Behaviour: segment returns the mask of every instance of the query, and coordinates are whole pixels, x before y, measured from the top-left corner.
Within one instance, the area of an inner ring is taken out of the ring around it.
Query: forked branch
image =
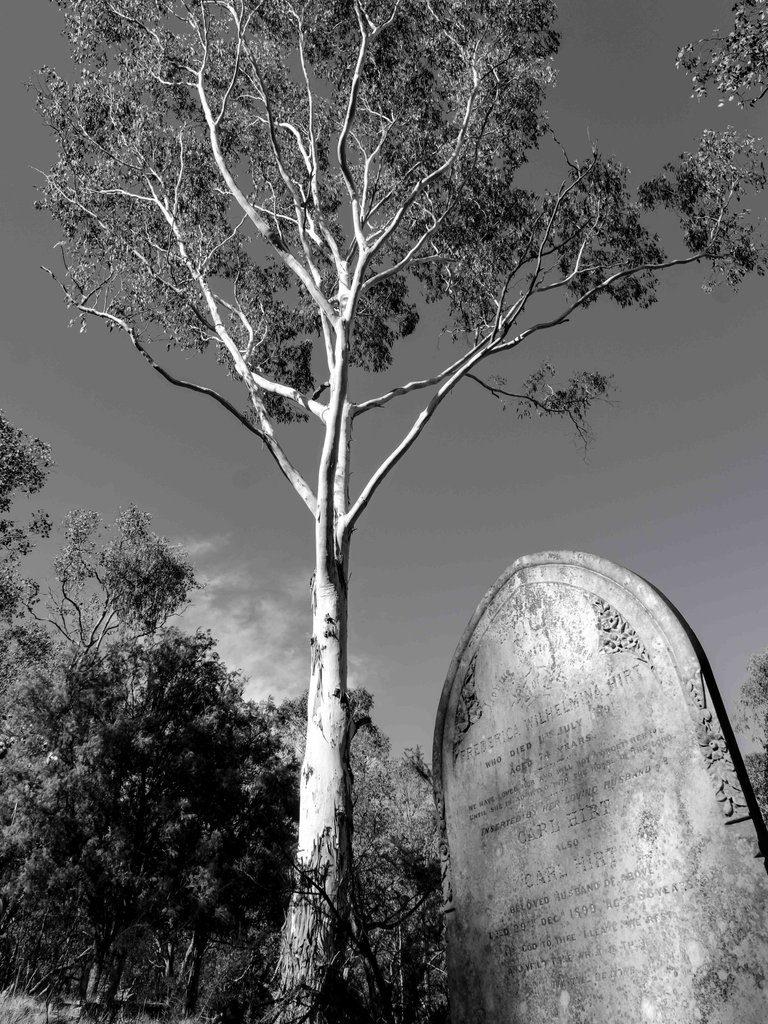
[[[174,386],[208,396],[224,408],[243,426],[262,441],[278,465],[283,474],[303,501],[312,515],[316,514],[317,502],[313,490],[300,472],[292,463],[275,437],[273,428],[263,408],[255,408],[257,423],[253,422],[222,395],[213,389],[175,376],[157,362],[147,349],[135,328],[123,318],[109,311],[78,300],[48,267],[41,268],[55,280],[64,291],[68,304],[82,314],[92,316],[106,323],[111,328],[118,328],[128,336],[134,348],[163,379]]]

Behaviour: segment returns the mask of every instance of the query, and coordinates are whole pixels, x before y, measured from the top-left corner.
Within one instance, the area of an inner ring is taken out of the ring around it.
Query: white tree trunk
[[[329,972],[338,962],[345,943],[349,909],[352,848],[351,777],[349,767],[350,717],[347,693],[347,617],[346,566],[332,556],[319,558],[312,588],[312,618],[311,661],[306,748],[300,779],[300,814],[296,880],[284,932],[281,965],[281,988],[294,1008],[314,1019],[319,1013]]]

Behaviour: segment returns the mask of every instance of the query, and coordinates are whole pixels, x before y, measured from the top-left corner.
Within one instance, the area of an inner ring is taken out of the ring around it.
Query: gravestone
[[[764,857],[766,833],[705,659],[688,627],[661,594],[631,572],[590,554],[559,552],[521,558],[493,586],[473,616],[452,662],[440,702],[434,744],[435,791],[440,825],[452,1024],[645,1024],[766,1024],[768,1020],[768,881]]]

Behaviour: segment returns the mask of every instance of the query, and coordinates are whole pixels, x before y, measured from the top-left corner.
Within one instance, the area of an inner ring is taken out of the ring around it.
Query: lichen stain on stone
[[[641,1007],[642,1019],[644,1021],[655,1021],[657,1018],[656,1007],[652,1000],[645,995],[642,999]]]
[[[560,993],[558,1004],[558,1018],[559,1024],[567,1024],[571,999],[569,992],[564,988]]]
[[[646,809],[642,813],[640,822],[637,831],[638,837],[651,845],[655,844],[658,837],[658,822],[656,817],[650,810]]]

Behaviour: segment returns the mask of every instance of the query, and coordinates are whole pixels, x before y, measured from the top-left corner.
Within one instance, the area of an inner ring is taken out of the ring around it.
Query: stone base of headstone
[[[672,606],[646,582],[619,566],[588,554],[557,552],[521,558],[495,583],[471,620],[452,663],[439,707],[434,749],[434,775],[440,824],[452,1024],[768,1024],[768,877],[765,865],[766,833],[707,664],[693,634]]]

